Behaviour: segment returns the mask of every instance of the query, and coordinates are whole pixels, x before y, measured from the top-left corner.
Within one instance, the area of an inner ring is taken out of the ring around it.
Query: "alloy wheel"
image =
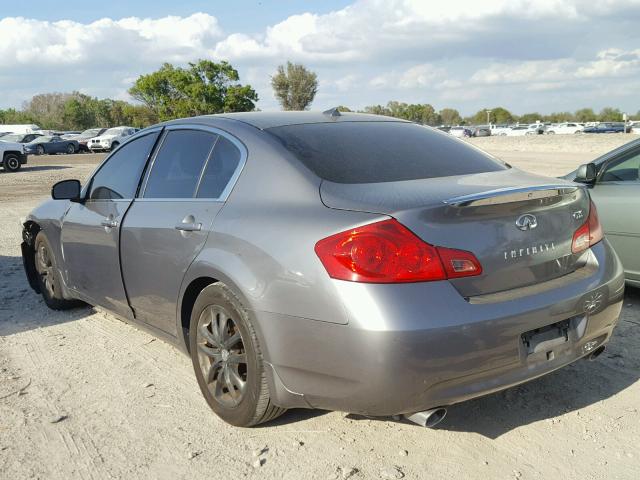
[[[223,406],[229,408],[233,408],[239,405],[242,400],[247,389],[247,382],[248,370],[247,357],[241,333],[231,314],[224,308],[218,305],[210,305],[202,311],[198,322],[196,343],[197,343],[199,365],[206,384],[215,400]]]
[[[50,297],[54,297],[55,293],[55,288],[53,274],[53,264],[48,250],[43,243],[39,248],[36,257],[36,264],[37,270],[42,282]]]

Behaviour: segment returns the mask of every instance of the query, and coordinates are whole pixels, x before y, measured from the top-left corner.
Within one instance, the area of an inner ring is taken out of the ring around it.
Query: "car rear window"
[[[299,124],[266,129],[272,134],[309,169],[324,180],[339,183],[377,183],[421,179],[499,171],[509,167],[479,150],[441,132],[411,123],[399,122],[338,122],[334,123]]]

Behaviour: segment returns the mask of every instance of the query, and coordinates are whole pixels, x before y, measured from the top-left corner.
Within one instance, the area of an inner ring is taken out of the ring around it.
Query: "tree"
[[[598,116],[598,121],[609,122],[619,122],[623,121],[623,115],[621,111],[617,108],[605,107],[600,112]]]
[[[445,108],[439,111],[439,115],[443,124],[452,126],[455,125],[459,125],[462,120],[462,118],[459,113],[458,110],[450,108]]]
[[[37,118],[39,122],[39,126],[46,129],[62,129],[64,125],[63,117],[64,111],[64,104],[78,92],[66,93],[55,92],[53,93],[39,94],[34,97],[23,105],[23,111],[33,118]]]
[[[254,110],[258,95],[250,86],[239,84],[239,74],[227,61],[217,63],[207,60],[200,60],[196,63],[190,63],[188,68],[175,67],[167,62],[155,72],[139,77],[129,91],[133,98],[145,104],[160,121],[183,117],[226,112],[249,111]]]
[[[303,64],[294,64],[288,61],[285,68],[284,64],[277,67],[277,73],[271,78],[271,83],[275,96],[284,110],[306,110],[310,106],[314,99],[317,92],[318,83],[316,73],[309,71]]]
[[[482,109],[475,113],[473,116],[469,118],[470,123],[475,124],[486,124],[488,119],[487,110],[491,110],[489,118],[491,123],[498,124],[508,124],[513,123],[515,119],[511,112],[506,109],[502,107],[495,107],[487,109]]]
[[[574,113],[574,118],[579,122],[586,122],[595,121],[596,119],[596,115],[592,108],[583,108],[578,110]]]
[[[336,107],[339,112],[351,112],[353,111],[349,108],[345,106],[341,105],[337,106],[339,107]]]
[[[542,120],[542,115],[536,112],[532,112],[534,113],[526,113],[522,115],[518,118],[519,123],[530,124],[532,124]]]

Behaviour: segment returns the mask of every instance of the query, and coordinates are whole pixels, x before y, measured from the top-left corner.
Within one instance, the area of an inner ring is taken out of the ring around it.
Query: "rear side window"
[[[219,136],[214,148],[214,152],[212,157],[208,162],[198,189],[197,198],[219,198],[221,196],[238,167],[240,162],[241,154],[237,147],[229,140],[222,136]]]
[[[373,183],[411,180],[498,171],[508,167],[478,150],[444,134],[412,123],[396,122],[338,122],[330,123],[291,125],[267,129],[306,166],[322,179],[339,183]]]
[[[109,158],[94,176],[91,182],[89,198],[93,200],[104,200],[131,199],[135,197],[140,177],[155,142],[160,132],[153,132],[125,144],[113,154]]]
[[[173,130],[168,132],[153,163],[144,192],[144,198],[192,198],[195,194],[202,169],[210,155],[217,138],[215,134],[198,130]]]

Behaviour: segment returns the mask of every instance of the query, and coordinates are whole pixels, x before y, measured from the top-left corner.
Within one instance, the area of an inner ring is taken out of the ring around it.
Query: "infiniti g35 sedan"
[[[107,157],[82,187],[76,179],[53,185],[51,199],[38,207],[24,220],[22,254],[29,283],[52,309],[66,309],[85,303],[101,307],[168,340],[190,355],[201,391],[213,411],[232,425],[250,426],[273,419],[289,408],[318,408],[378,416],[403,416],[423,426],[433,426],[445,416],[447,406],[540,377],[583,357],[597,357],[610,339],[621,309],[625,279],[619,260],[603,235],[597,214],[584,185],[522,172],[445,133],[398,119],[333,111],[323,112],[235,113],[171,121],[136,133]]]

